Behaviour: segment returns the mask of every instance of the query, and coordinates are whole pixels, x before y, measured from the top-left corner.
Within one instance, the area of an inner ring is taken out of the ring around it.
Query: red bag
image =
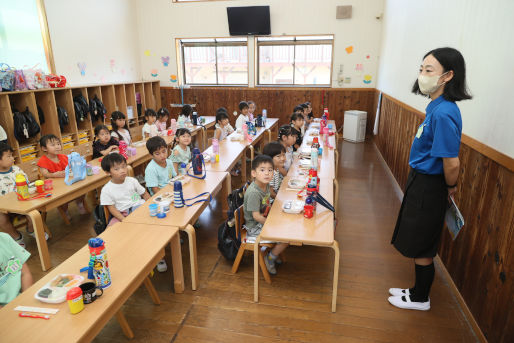
[[[44,76],[46,76],[46,80],[50,87],[53,88],[64,88],[66,85],[66,77],[62,75],[48,74]]]

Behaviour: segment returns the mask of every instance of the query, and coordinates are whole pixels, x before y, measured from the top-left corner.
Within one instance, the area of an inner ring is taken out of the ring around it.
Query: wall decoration
[[[359,64],[356,64],[355,70],[358,71],[363,71],[363,64],[361,63],[357,63]]]
[[[364,82],[366,84],[370,84],[372,80],[372,76],[368,74],[366,75],[364,75],[363,83]]]
[[[368,59],[370,59],[370,54],[366,54],[365,58]]]
[[[162,56],[161,59],[162,62],[165,67],[167,67],[169,64],[170,57],[168,56]]]
[[[101,76],[100,81],[102,82],[100,83],[105,83],[105,76]]]
[[[121,70],[121,74],[124,75],[125,75],[126,72],[124,68],[122,69]]]
[[[344,80],[345,85],[346,84],[350,84],[351,82],[351,77],[345,77]]]
[[[349,54],[351,54],[353,51],[353,46],[349,46],[345,48],[346,52]]]
[[[87,66],[85,62],[78,62],[77,65],[79,69],[81,76],[85,76],[85,74],[86,66]]]
[[[116,71],[116,63],[115,59],[110,59],[110,68],[113,73],[117,72]]]
[[[172,83],[176,83],[177,81],[177,76],[175,75],[170,75],[170,80]]]
[[[145,56],[150,56],[151,54],[150,50],[145,50],[144,53]]]
[[[151,72],[151,76],[153,77],[157,77],[158,75],[158,70],[156,69],[152,69]]]

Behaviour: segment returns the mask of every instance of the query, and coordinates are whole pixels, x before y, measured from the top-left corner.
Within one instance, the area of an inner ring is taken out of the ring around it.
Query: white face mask
[[[428,95],[434,93],[438,88],[446,83],[446,82],[439,84],[438,83],[439,78],[449,72],[446,72],[441,75],[437,76],[429,76],[420,74],[418,77],[418,82],[419,88],[422,94]]]

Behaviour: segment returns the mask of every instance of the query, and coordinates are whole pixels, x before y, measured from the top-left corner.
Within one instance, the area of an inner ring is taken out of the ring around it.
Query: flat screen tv
[[[247,7],[227,7],[227,12],[230,35],[271,35],[270,24],[270,17],[269,6],[249,6]]]

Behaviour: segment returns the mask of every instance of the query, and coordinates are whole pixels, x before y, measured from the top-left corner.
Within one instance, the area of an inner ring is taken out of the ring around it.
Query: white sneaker
[[[401,296],[410,295],[410,290],[408,289],[394,288],[390,288],[389,291],[390,295],[395,296]]]
[[[429,298],[427,302],[412,302],[409,295],[404,295],[406,296],[391,296],[387,299],[393,306],[404,309],[408,309],[426,311],[430,309],[430,300]],[[401,298],[405,297],[405,301]]]
[[[21,246],[22,248],[26,248],[26,246],[22,235],[20,232],[19,237],[20,238],[15,239],[15,242]]]
[[[162,273],[167,271],[167,265],[164,259],[163,259],[159,261],[156,267],[158,272],[160,272]]]
[[[27,234],[32,237],[35,238],[35,233],[34,231],[32,232],[28,232],[27,230]],[[44,231],[45,236],[45,240],[48,240],[49,236],[46,231],[45,233]]]

